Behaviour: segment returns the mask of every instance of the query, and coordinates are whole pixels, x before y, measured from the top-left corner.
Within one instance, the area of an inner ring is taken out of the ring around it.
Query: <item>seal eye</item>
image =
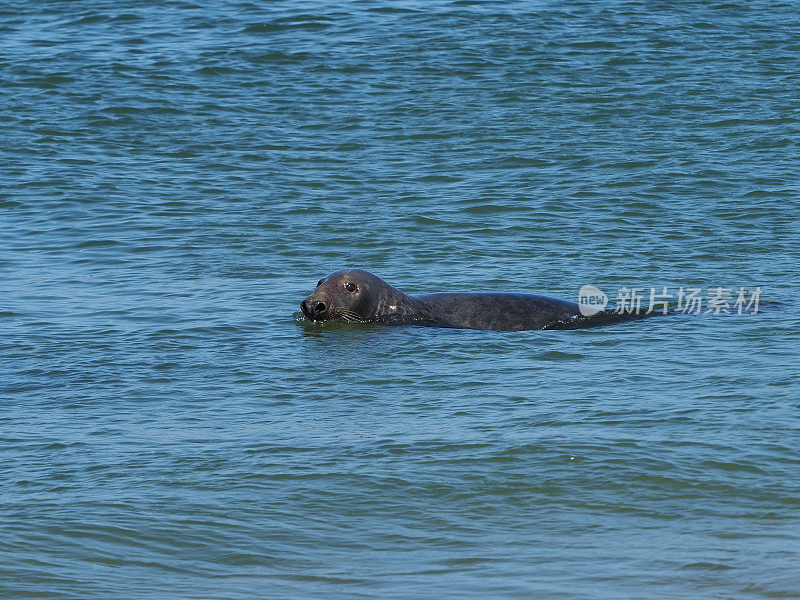
[[[356,284],[352,283],[353,282],[349,282],[347,283],[344,286],[347,292],[353,293],[356,292],[357,288]]]
[[[317,283],[317,287],[319,287],[324,281],[324,279],[322,279]]]

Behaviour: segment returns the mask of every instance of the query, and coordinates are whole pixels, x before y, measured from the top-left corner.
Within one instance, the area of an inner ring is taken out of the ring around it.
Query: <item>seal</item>
[[[350,269],[335,272],[320,280],[314,292],[302,301],[301,308],[306,317],[314,321],[339,320],[349,322],[374,323],[391,325],[404,324],[485,330],[514,331],[545,329],[568,329],[591,326],[624,319],[617,318],[607,311],[591,317],[583,317],[577,303],[537,295],[516,293],[437,293],[413,297],[405,294],[374,275],[364,270]]]

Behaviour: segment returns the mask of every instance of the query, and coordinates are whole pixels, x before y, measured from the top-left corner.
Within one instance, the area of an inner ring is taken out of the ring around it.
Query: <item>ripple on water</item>
[[[797,144],[796,69],[798,22],[792,3],[726,3],[682,7],[600,3],[559,6],[450,2],[326,6],[232,3],[223,11],[194,4],[24,3],[0,8],[4,117],[0,203],[0,357],[4,548],[0,594],[12,597],[260,597],[268,579],[273,597],[702,597],[789,598],[797,589],[796,335]],[[766,302],[760,315],[684,315],[579,331],[497,332],[309,323],[297,308],[321,275],[350,266],[366,267],[411,294],[452,290],[523,291],[571,299],[588,282],[614,296],[621,287],[762,286]]]

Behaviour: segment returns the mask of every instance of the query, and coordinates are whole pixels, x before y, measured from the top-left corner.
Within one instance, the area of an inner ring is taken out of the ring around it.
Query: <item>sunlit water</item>
[[[800,438],[797,336],[800,130],[800,15],[796,3],[394,2],[379,0],[344,3],[0,2],[0,494],[0,598],[787,598],[800,596]],[[353,266],[365,267],[410,294],[458,290],[526,291],[575,301],[580,286],[593,283],[613,299],[621,288],[761,289],[768,306],[756,314],[683,314],[589,330],[508,333],[409,327],[315,325],[298,318],[299,304],[323,274]]]

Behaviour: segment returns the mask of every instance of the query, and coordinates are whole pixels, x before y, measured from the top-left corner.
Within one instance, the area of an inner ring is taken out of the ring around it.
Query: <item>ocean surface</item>
[[[797,2],[728,0],[692,2],[532,1],[173,2],[0,2],[0,599],[406,599],[800,599],[800,6]],[[350,266],[367,269],[410,294],[447,291],[515,291],[575,300],[582,285],[596,285],[614,305],[630,289],[673,297],[691,289],[703,303],[694,311],[593,329],[516,332],[309,323],[298,307],[323,275]]]

